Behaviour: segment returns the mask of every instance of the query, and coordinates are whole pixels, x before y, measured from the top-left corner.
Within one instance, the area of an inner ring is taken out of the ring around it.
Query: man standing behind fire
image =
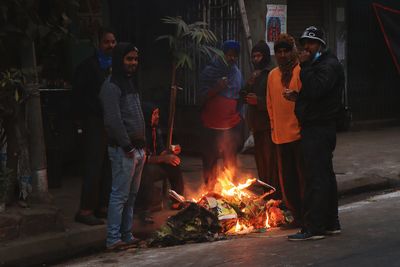
[[[113,52],[113,72],[110,78],[105,81],[101,89],[99,97],[102,103],[104,114],[104,121],[108,135],[108,150],[112,168],[112,186],[108,208],[107,235],[106,243],[107,249],[112,250],[121,248],[127,245],[138,243],[138,239],[134,238],[131,231],[133,222],[133,209],[136,197],[140,184],[142,171],[145,160],[145,125],[138,91],[134,85],[133,76],[137,69],[138,63],[138,49],[133,45],[129,43],[120,43],[115,48]]]
[[[223,50],[226,63],[222,59],[217,57],[212,60],[210,64],[205,67],[200,76],[200,90],[199,90],[201,105],[201,120],[203,128],[202,136],[202,148],[203,174],[205,183],[208,190],[213,190],[216,183],[218,167],[218,158],[222,155],[224,167],[235,172],[236,164],[236,158],[241,136],[241,125],[242,119],[240,113],[241,106],[239,100],[239,92],[242,86],[243,82],[241,73],[236,63],[240,52],[240,44],[234,40],[228,40],[223,43],[222,51]]]
[[[94,225],[105,224],[101,219],[107,217],[107,210],[108,200],[111,184],[111,169],[110,162],[108,158],[106,137],[101,106],[98,96],[102,84],[111,71],[112,57],[112,51],[116,44],[115,34],[109,29],[101,29],[98,34],[99,48],[96,53],[82,62],[78,67],[75,74],[73,91],[75,106],[77,107],[75,111],[78,117],[79,127],[82,127],[83,141],[83,179],[80,204],[80,209],[75,217],[75,221],[89,225]]]
[[[299,39],[305,50],[300,54],[301,69],[300,76],[302,83],[302,89],[296,102],[295,111],[301,125],[301,142],[305,163],[305,171],[304,224],[302,229],[299,233],[288,236],[289,240],[295,241],[299,240],[322,239],[325,234],[338,234],[341,230],[338,215],[337,183],[332,163],[333,154],[336,144],[336,122],[341,106],[341,96],[345,80],[343,67],[335,56],[327,50],[323,32],[312,25],[306,29]]]
[[[269,65],[270,63],[270,49],[266,42],[262,40],[257,43],[252,49],[252,62],[255,70],[254,70],[241,93],[244,97],[245,102],[248,104],[246,119],[248,125],[254,136],[255,147],[255,159],[257,167],[259,179],[271,185],[276,188],[275,198],[280,199],[281,197],[278,172],[276,152],[276,146],[272,141],[270,131],[271,133],[271,127],[266,104],[266,92],[267,78],[270,71]]]
[[[278,158],[279,174],[283,198],[285,203],[293,215],[294,219],[292,226],[296,227],[300,226],[302,221],[303,169],[304,165],[300,147],[300,129],[299,124],[294,112],[295,104],[294,100],[301,88],[301,84],[299,75],[300,71],[300,67],[297,57],[297,51],[294,38],[287,34],[280,34],[274,44],[274,50],[278,66],[271,71],[268,78],[267,89],[267,105],[271,123],[271,133],[273,142],[278,145]]]

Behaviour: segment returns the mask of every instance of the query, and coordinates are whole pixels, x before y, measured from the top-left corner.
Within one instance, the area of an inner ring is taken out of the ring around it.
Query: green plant
[[[176,76],[177,74],[177,70],[187,68],[192,69],[193,65],[193,60],[190,55],[199,53],[210,58],[216,55],[225,61],[223,52],[219,49],[215,48],[218,40],[213,32],[207,28],[207,23],[199,21],[188,25],[181,17],[171,17],[167,16],[161,20],[165,24],[173,26],[174,30],[173,34],[159,36],[156,40],[158,41],[163,40],[167,40],[169,45],[172,56],[172,64],[170,109],[168,127],[167,148],[169,148],[172,142],[172,136],[174,120],[176,100],[177,80]]]

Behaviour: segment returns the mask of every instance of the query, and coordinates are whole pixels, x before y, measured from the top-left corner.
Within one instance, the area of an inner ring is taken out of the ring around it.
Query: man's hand
[[[163,155],[162,157],[162,161],[167,164],[174,166],[179,166],[181,161],[179,157],[173,154],[166,154],[168,155]]]
[[[254,85],[256,78],[260,75],[261,71],[262,70],[255,70],[251,75],[249,79],[247,80],[247,84],[250,85]]]
[[[311,57],[311,56],[310,52],[309,52],[305,50],[304,50],[300,52],[299,55],[299,59],[300,63],[301,63],[305,62],[310,61]]]
[[[181,152],[181,148],[179,144],[175,145],[171,145],[170,148],[171,152],[176,155],[180,154]]]
[[[221,79],[217,80],[217,85],[218,89],[223,90],[227,88],[228,86],[228,81],[227,77],[222,77]]]
[[[296,101],[298,96],[298,92],[294,91],[295,90],[288,89],[286,88],[282,94],[285,99],[289,101],[295,102]]]
[[[245,96],[245,100],[247,104],[252,105],[257,105],[257,98],[256,94],[252,93],[249,93]]]

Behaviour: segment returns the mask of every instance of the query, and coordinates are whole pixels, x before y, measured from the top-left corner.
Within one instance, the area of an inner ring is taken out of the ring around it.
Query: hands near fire
[[[166,164],[173,165],[171,166],[176,166],[180,165],[180,163],[181,161],[179,157],[174,154],[164,154],[166,155],[162,155],[163,161]]]
[[[180,158],[176,155],[179,154],[181,151],[180,145],[171,145],[171,147],[170,151],[168,151],[166,150],[161,153],[159,157],[163,163],[168,164],[174,166],[179,166],[181,161]]]

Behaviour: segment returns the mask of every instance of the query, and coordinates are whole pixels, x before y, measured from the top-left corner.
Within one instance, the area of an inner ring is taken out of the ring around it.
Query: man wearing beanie
[[[255,159],[257,167],[259,179],[269,184],[277,189],[277,190],[273,198],[280,199],[281,195],[279,182],[277,162],[276,151],[276,146],[272,141],[270,132],[271,132],[270,122],[266,104],[266,92],[267,78],[270,71],[269,65],[270,63],[270,51],[266,42],[262,40],[257,43],[253,48],[251,54],[254,70],[241,93],[245,101],[248,105],[246,120],[249,128],[253,134],[254,138]]]
[[[239,97],[239,92],[243,84],[241,73],[237,65],[237,61],[240,51],[240,44],[234,40],[228,40],[223,43],[224,60],[220,58],[216,57],[205,67],[200,76],[200,81],[199,96],[201,104],[202,142],[203,177],[208,190],[212,191],[216,183],[218,172],[218,159],[222,156],[224,168],[234,172],[236,168],[236,158],[241,139],[241,130],[242,120],[240,112],[241,108]]]
[[[294,112],[296,97],[302,86],[299,78],[300,68],[298,61],[294,38],[287,34],[280,34],[274,44],[274,48],[276,59],[278,66],[271,71],[268,78],[267,89],[267,106],[271,124],[271,134],[273,142],[277,144],[278,156],[279,177],[282,191],[283,200],[293,215],[294,220],[288,227],[300,227],[302,220],[302,205],[303,201],[302,197],[303,185],[303,162],[300,145],[300,129],[299,124]]]
[[[134,85],[133,76],[137,69],[138,61],[138,49],[130,43],[120,43],[114,48],[112,65],[113,71],[112,76],[104,82],[99,96],[102,103],[104,116],[104,122],[108,136],[108,151],[112,169],[112,187],[109,202],[107,222],[107,234],[106,245],[108,250],[116,250],[137,243],[137,239],[133,237],[131,231],[133,223],[133,209],[136,197],[140,184],[142,171],[145,160],[145,125],[138,92]]]
[[[332,162],[336,141],[336,123],[341,107],[341,98],[345,82],[344,70],[336,56],[326,50],[326,45],[322,31],[316,27],[312,26],[306,29],[300,38],[300,42],[305,49],[300,55],[301,70],[300,77],[302,84],[302,89],[296,102],[295,113],[301,124],[301,142],[305,163],[305,177],[304,218],[302,231],[294,235],[288,236],[289,240],[297,241],[323,238],[327,234],[339,234],[341,230],[338,214],[337,184]]]

